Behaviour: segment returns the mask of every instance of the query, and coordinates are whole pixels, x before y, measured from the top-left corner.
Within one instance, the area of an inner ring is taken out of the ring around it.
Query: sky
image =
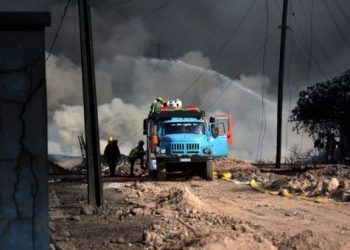
[[[107,135],[119,138],[122,153],[126,153],[142,136],[142,119],[146,116],[152,100],[159,95],[170,99],[181,97],[184,104],[197,104],[209,113],[224,112],[233,114],[234,144],[229,153],[239,158],[254,160],[274,160],[276,145],[276,109],[280,32],[282,0],[223,0],[219,1],[203,0],[129,0],[91,1],[93,34],[96,70],[96,79],[99,110],[101,147],[105,146]],[[350,67],[350,2],[346,0],[289,0],[285,71],[283,134],[283,157],[287,156],[289,148],[297,144],[302,151],[312,147],[312,142],[306,134],[297,134],[291,130],[293,125],[287,122],[290,111],[295,105],[299,92],[308,85],[338,76]],[[83,130],[82,98],[78,14],[77,0],[71,0],[58,37],[46,65],[48,98],[49,132],[49,153],[79,154],[79,146],[76,138]],[[27,1],[1,0],[0,11],[51,11],[53,24],[46,31],[46,48],[48,52],[60,22],[66,1],[48,0]],[[160,58],[157,58],[156,46],[161,43]]]

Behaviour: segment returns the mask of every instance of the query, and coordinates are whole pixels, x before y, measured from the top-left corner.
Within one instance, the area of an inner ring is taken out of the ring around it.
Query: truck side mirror
[[[148,135],[147,130],[148,123],[148,119],[144,119],[143,122],[143,135]]]

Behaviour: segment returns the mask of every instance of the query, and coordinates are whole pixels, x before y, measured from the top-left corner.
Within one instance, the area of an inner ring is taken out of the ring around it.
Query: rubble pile
[[[269,182],[278,180],[282,177],[273,173],[263,173],[255,166],[248,162],[237,159],[233,157],[229,157],[225,158],[221,158],[214,161],[214,171],[216,171],[219,177],[222,173],[228,172],[231,174],[231,178],[238,181],[250,181],[252,178],[259,182]]]
[[[322,236],[316,234],[310,230],[305,230],[301,232],[278,244],[278,249],[282,250],[295,249],[330,249],[339,248],[340,244],[336,242],[332,242],[327,239],[326,237]]]
[[[158,249],[181,249],[185,248],[194,249],[203,249],[203,245],[208,249],[240,249],[245,248],[270,249],[274,248],[271,242],[265,238],[263,229],[257,225],[230,217],[221,216],[213,212],[207,211],[206,206],[199,198],[192,194],[187,187],[181,188],[168,188],[160,187],[155,184],[136,182],[127,189],[123,189],[123,193],[131,198],[127,200],[135,206],[129,211],[131,215],[152,215],[156,218],[152,223],[151,227],[144,231],[144,242],[147,247]],[[273,237],[271,234],[266,233],[266,235]],[[238,246],[233,248],[231,246]],[[235,244],[230,243],[235,242]]]
[[[294,178],[282,178],[269,183],[266,187],[271,189],[276,190],[284,188],[293,193],[312,197],[315,196],[324,196],[338,200],[343,201],[350,201],[350,168],[341,166],[335,167],[327,167],[320,169],[314,170],[310,170],[299,175]]]

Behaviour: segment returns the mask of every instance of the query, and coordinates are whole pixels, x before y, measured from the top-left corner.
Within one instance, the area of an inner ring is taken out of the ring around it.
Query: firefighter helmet
[[[108,137],[108,142],[112,142],[113,141],[113,137],[111,136]]]
[[[165,100],[161,97],[157,97],[156,100],[157,101],[163,103],[164,101]]]

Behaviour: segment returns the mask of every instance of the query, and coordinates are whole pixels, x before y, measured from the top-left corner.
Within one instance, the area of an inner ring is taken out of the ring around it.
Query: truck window
[[[205,132],[205,130],[204,123],[200,123],[196,122],[197,123],[165,123],[164,126],[164,134],[179,134],[183,133],[192,134],[204,134]]]

